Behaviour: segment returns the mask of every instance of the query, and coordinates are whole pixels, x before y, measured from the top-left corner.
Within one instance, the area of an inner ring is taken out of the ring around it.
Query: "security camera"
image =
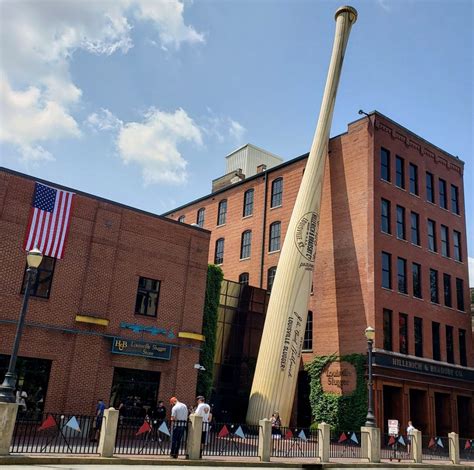
[[[194,363],[194,368],[201,371],[205,371],[206,370],[205,367],[198,363],[196,363],[195,365]]]

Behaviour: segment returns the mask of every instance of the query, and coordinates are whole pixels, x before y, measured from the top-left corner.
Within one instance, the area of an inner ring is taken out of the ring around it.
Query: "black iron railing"
[[[51,413],[45,413],[34,416],[24,415],[17,416],[10,453],[58,453],[91,454],[97,453],[99,432],[96,427],[100,428],[101,420],[105,419],[94,416]]]
[[[114,452],[117,454],[140,455],[170,455],[172,450],[173,440],[176,442],[176,455],[186,455],[186,446],[188,426],[187,421],[180,421],[174,422],[166,421],[152,420],[141,418],[122,418],[119,422],[117,430],[117,434]]]
[[[402,435],[392,436],[387,434],[383,434],[381,440],[381,458],[392,461],[411,460],[410,449],[412,444],[413,436]]]
[[[319,457],[318,448],[318,430],[311,430],[307,428],[299,428],[281,427],[276,429],[272,428],[272,457],[300,457],[317,458]]]
[[[229,456],[258,457],[259,429],[259,425],[254,425],[223,423],[213,423],[210,427],[204,439],[202,456]]]
[[[347,458],[353,458],[358,459],[363,458],[361,447],[361,432],[351,431],[335,432],[331,431],[330,448],[330,458],[336,459]]]
[[[449,441],[448,437],[422,435],[422,456],[423,460],[450,460],[449,453]]]
[[[459,439],[460,451],[460,459],[464,461],[474,461],[474,438],[461,438]]]

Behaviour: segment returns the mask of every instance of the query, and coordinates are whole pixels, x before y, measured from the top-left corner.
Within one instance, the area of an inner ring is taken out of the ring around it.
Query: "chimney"
[[[267,167],[265,164],[261,164],[257,166],[257,174],[260,173],[264,173],[262,172],[266,171]]]

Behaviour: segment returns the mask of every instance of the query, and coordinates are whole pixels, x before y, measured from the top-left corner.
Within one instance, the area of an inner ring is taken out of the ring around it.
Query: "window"
[[[406,260],[402,258],[399,257],[397,261],[397,265],[398,287],[398,292],[406,294],[407,292],[406,271]]]
[[[422,357],[423,357],[423,322],[422,318],[418,317],[414,317],[414,340],[415,352],[415,356]]]
[[[391,180],[390,167],[390,152],[382,147],[381,152],[381,179],[386,180],[384,181],[390,182]]]
[[[397,238],[401,239],[405,239],[406,238],[405,231],[405,208],[397,205]]]
[[[390,201],[383,199],[381,201],[381,228],[382,232],[389,234],[391,233],[390,212]]]
[[[279,179],[275,179],[272,183],[271,192],[271,207],[277,207],[282,205],[283,180],[282,178],[277,178]]]
[[[460,365],[463,366],[467,366],[466,342],[466,331],[463,329],[459,329],[459,345],[460,361]]]
[[[447,325],[446,328],[446,344],[447,362],[450,363],[454,363],[454,354],[453,333],[453,327]]]
[[[461,311],[465,311],[464,302],[464,292],[463,279],[456,278],[456,289],[457,305],[457,309]]]
[[[303,346],[303,350],[306,351],[312,351],[313,347],[313,313],[312,311],[308,311],[307,321],[304,335]]]
[[[449,243],[449,230],[447,226],[443,225],[441,225],[441,252],[442,256],[448,257],[450,256]]]
[[[242,272],[239,276],[239,284],[244,285],[248,285],[249,283],[249,273],[247,272],[243,273]]]
[[[451,282],[451,277],[449,274],[443,273],[443,277],[444,295],[444,300],[445,306],[450,307],[452,307],[452,303]]]
[[[412,265],[412,278],[413,296],[417,298],[422,298],[422,286],[421,269],[421,265],[413,262]]]
[[[383,333],[384,349],[388,351],[393,351],[392,340],[392,311],[387,309],[383,309]]]
[[[405,184],[404,165],[404,159],[398,156],[396,156],[396,186],[403,189],[405,188]]]
[[[436,223],[432,220],[428,219],[427,223],[428,237],[428,249],[431,251],[436,252],[437,250],[436,229]]]
[[[280,250],[281,227],[281,222],[275,222],[270,225],[269,251],[271,252]]]
[[[139,278],[135,309],[135,314],[156,317],[160,290],[161,281],[142,277]]]
[[[227,200],[223,200],[219,202],[218,208],[218,212],[217,225],[222,225],[226,223],[227,204]]]
[[[391,254],[384,252],[382,252],[382,287],[384,287],[388,289],[392,289],[391,278]]]
[[[462,261],[461,240],[461,233],[455,230],[453,230],[453,241],[454,255],[454,259],[457,261]]]
[[[447,209],[447,202],[446,185],[446,181],[442,179],[439,179],[439,203],[441,208]]]
[[[51,290],[52,281],[55,267],[55,258],[43,256],[42,262],[38,268],[36,274],[31,274],[32,279],[30,281],[30,296],[45,298],[49,298]],[[22,294],[25,292],[28,266],[26,266],[24,273],[21,292]]]
[[[185,215],[181,215],[178,219],[178,222],[183,223],[185,222]]]
[[[215,252],[214,264],[222,264],[224,260],[224,238],[221,238],[216,241]]]
[[[270,267],[267,274],[267,291],[271,292],[274,281],[276,274],[276,267]]]
[[[432,202],[430,203],[435,203],[434,182],[434,178],[432,173],[426,172],[426,195],[427,201]]]
[[[440,324],[436,322],[432,322],[432,341],[433,359],[438,361],[441,360],[440,336]]]
[[[240,258],[242,259],[249,258],[251,253],[251,238],[252,232],[249,230],[242,233],[241,242],[241,249]]]
[[[411,242],[416,245],[420,246],[420,241],[419,222],[419,216],[416,212],[411,212]]]
[[[417,195],[419,194],[418,185],[418,168],[415,164],[411,163],[409,165],[409,171],[410,185],[409,189],[411,194]]]
[[[399,352],[402,354],[408,354],[408,318],[407,314],[401,313],[399,315]]]
[[[248,189],[244,194],[243,216],[244,218],[253,214],[254,191],[254,190],[255,189]]]
[[[438,271],[433,269],[430,269],[430,286],[431,302],[435,303],[439,303],[438,286]]]
[[[459,215],[460,211],[459,210],[459,194],[458,187],[454,185],[451,185],[451,211],[456,214]]]
[[[205,208],[200,208],[197,212],[197,217],[196,222],[199,227],[203,227],[204,226],[205,216]]]

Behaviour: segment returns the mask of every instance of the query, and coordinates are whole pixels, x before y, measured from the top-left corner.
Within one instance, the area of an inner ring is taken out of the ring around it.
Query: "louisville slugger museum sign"
[[[343,361],[333,361],[324,368],[321,377],[321,383],[324,393],[333,393],[339,395],[347,395],[355,391],[357,383],[357,377],[356,370],[353,364]]]

